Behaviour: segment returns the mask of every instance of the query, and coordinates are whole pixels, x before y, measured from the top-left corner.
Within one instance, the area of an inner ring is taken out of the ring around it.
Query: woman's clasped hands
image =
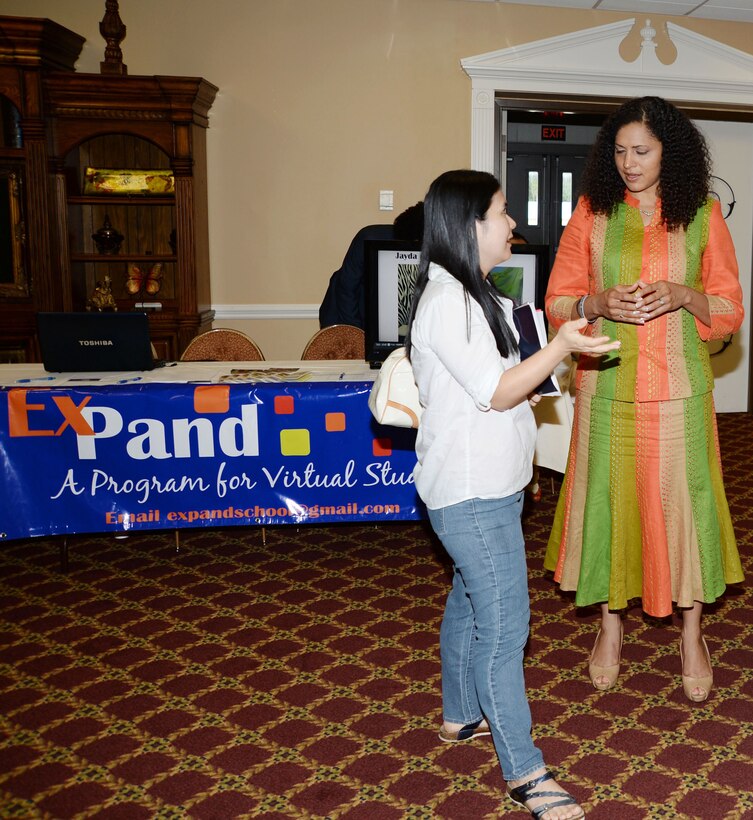
[[[617,285],[591,297],[595,302],[593,308],[597,314],[616,322],[640,325],[663,314],[676,310],[682,306],[680,296],[677,292],[678,286],[665,280],[649,283],[638,280],[630,285]]]

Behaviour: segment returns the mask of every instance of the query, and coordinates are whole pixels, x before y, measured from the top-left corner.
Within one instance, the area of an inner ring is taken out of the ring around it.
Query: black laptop
[[[139,371],[154,369],[155,364],[152,353],[147,314],[139,312],[39,312],[37,316],[40,347],[45,370],[53,372]]]

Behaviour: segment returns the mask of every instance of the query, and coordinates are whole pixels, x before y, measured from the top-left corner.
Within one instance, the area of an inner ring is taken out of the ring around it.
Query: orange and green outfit
[[[614,611],[639,598],[646,613],[660,618],[672,613],[673,603],[682,608],[716,600],[729,584],[744,579],[724,489],[713,399],[713,376],[706,342],[737,332],[743,320],[742,294],[733,244],[717,201],[710,198],[685,230],[669,231],[660,221],[660,202],[650,225],[644,228],[637,201],[629,193],[611,216],[593,214],[581,198],[564,232],[546,292],[547,315],[555,328],[570,319],[574,302],[583,294],[596,294],[619,284],[664,280],[683,284],[707,294],[712,324],[708,327],[682,308],[637,326],[600,318],[585,332],[620,339],[622,348],[603,357],[580,357],[576,379],[575,413],[567,468],[544,563],[564,590],[576,590],[576,606],[607,602]]]

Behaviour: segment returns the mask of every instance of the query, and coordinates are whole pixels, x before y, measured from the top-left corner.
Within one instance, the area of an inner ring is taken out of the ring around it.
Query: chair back
[[[258,345],[242,331],[226,328],[216,328],[200,334],[190,341],[180,358],[181,361],[264,361],[264,356]]]
[[[340,324],[323,328],[313,335],[306,345],[301,356],[301,360],[351,359],[365,360],[365,335],[363,330],[355,326]]]

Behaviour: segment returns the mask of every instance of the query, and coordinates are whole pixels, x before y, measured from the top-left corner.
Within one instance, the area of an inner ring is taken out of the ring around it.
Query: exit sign
[[[542,141],[566,141],[566,126],[558,125],[541,125],[541,137]]]

